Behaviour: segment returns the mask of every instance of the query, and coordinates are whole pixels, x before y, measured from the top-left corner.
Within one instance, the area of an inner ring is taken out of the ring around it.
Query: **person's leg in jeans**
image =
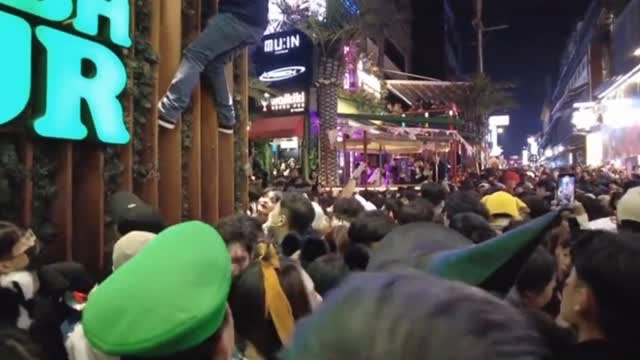
[[[174,78],[165,94],[158,105],[160,125],[169,128],[174,128],[180,115],[188,106],[193,90],[197,84],[204,69],[210,62],[253,39],[254,33],[253,28],[243,23],[232,15],[224,13],[215,16],[209,21],[205,29],[184,52],[183,58]]]
[[[208,78],[214,95],[219,124],[219,131],[226,133],[233,133],[233,128],[236,122],[236,117],[232,95],[230,94],[225,71],[225,66],[243,49],[239,47],[210,62],[207,66],[204,71]]]

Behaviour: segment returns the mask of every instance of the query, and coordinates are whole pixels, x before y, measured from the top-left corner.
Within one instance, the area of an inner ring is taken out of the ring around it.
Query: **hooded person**
[[[339,360],[362,359],[372,360],[405,359],[426,360],[449,359],[482,360],[537,360],[548,359],[544,345],[536,331],[516,309],[483,291],[462,284],[449,282],[416,272],[390,273],[366,273],[353,274],[328,295],[327,299],[317,311],[297,322],[294,336],[279,358],[283,360]]]
[[[401,226],[396,228],[384,238],[372,254],[367,271],[386,271],[413,268],[450,280],[463,282],[469,285],[479,287],[502,296],[506,295],[514,283],[520,270],[537,247],[548,229],[555,223],[558,216],[558,212],[552,212],[511,231],[480,244],[475,245],[459,233],[436,224],[420,223]]]
[[[194,360],[229,359],[234,349],[234,330],[232,317],[226,304],[232,280],[231,261],[226,245],[216,230],[207,224],[194,221],[173,226],[159,233],[142,251],[115,272],[90,294],[82,319],[85,335],[92,347],[103,353],[127,359],[189,359]]]

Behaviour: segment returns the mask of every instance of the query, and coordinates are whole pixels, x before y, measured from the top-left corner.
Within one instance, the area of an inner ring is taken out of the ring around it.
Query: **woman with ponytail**
[[[258,249],[258,260],[238,276],[235,280],[230,293],[229,302],[234,318],[237,335],[250,345],[246,352],[247,358],[256,357],[268,360],[276,359],[276,355],[291,338],[296,321],[301,318],[311,313],[312,309],[321,302],[321,298],[315,291],[312,281],[296,261],[278,257],[274,244],[260,243]],[[254,348],[256,353],[251,356]]]

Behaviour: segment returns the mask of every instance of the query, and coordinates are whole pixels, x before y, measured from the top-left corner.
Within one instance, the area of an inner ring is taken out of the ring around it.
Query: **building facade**
[[[581,104],[588,104],[593,100],[595,91],[603,82],[608,73],[609,64],[609,52],[610,10],[603,6],[603,1],[594,0],[590,4],[582,20],[577,23],[568,41],[560,61],[560,69],[558,77],[542,116],[543,134],[540,148],[543,161],[552,166],[567,166],[586,162],[586,144],[585,133],[574,125],[574,113]]]
[[[639,163],[640,153],[640,102],[640,48],[640,0],[624,1],[624,6],[612,10],[615,16],[611,30],[611,65],[607,80],[595,91],[593,105],[584,109],[585,118],[590,120],[579,124],[587,134],[587,154],[588,162],[593,165],[612,164],[630,169]]]
[[[421,15],[414,18],[413,35],[415,46],[426,51],[415,51],[413,58],[415,67],[420,69],[424,75],[441,80],[459,80],[463,75],[463,48],[460,30],[462,25],[454,10],[455,0],[431,0],[429,1],[414,1],[414,12]],[[422,35],[429,34],[429,36]]]

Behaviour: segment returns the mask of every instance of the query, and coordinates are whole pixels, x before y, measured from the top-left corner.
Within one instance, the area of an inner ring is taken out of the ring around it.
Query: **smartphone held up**
[[[576,179],[574,174],[562,174],[559,176],[558,187],[556,197],[558,205],[561,207],[569,207],[573,205],[575,201]]]

